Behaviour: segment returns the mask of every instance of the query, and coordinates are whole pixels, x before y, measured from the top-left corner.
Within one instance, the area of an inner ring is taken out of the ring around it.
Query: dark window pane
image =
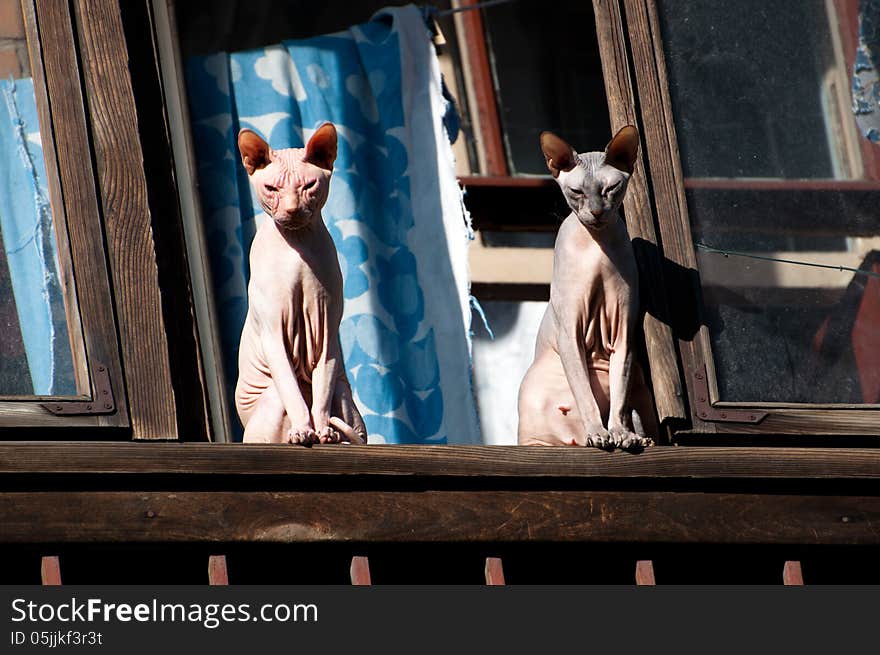
[[[828,148],[833,116],[829,106],[838,99],[830,95],[847,89],[832,89],[835,63],[828,17],[824,0],[781,0],[770,3],[760,0],[746,0],[734,3],[687,2],[682,0],[661,1],[662,27],[673,103],[680,124],[679,141],[685,175],[700,177],[726,177],[817,178],[841,177],[847,164]]]
[[[596,36],[592,4],[581,0],[568,0],[550,3],[534,0],[518,1],[485,9],[483,13],[497,87],[499,107],[511,172],[521,174],[546,174],[547,170],[539,146],[539,133],[545,130],[554,131],[580,151],[601,150],[610,139],[610,124]]]

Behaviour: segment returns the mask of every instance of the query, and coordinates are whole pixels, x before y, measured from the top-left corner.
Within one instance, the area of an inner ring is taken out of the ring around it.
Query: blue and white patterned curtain
[[[435,443],[479,441],[479,432],[471,385],[467,264],[469,227],[455,175],[452,152],[442,120],[450,106],[443,96],[439,67],[423,17],[417,8],[410,6],[382,11],[374,20],[343,32],[237,53],[219,53],[189,60],[186,72],[203,210],[224,351],[224,366],[231,398],[236,378],[239,337],[246,313],[249,245],[263,214],[252,192],[237,152],[236,136],[242,126],[256,130],[275,148],[302,147],[317,126],[331,120],[339,132],[338,156],[323,216],[338,249],[344,280],[345,309],[340,332],[345,364],[372,443]]]

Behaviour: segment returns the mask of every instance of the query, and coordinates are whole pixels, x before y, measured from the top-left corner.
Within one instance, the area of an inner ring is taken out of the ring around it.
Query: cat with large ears
[[[320,212],[327,199],[332,171],[337,151],[337,133],[332,123],[325,123],[316,130],[304,148],[271,149],[264,139],[250,129],[240,130],[238,141],[241,160],[259,202],[267,216],[258,229],[251,246],[248,311],[242,332],[239,355],[239,375],[235,395],[236,407],[244,428],[244,442],[312,444],[317,443],[366,443],[367,435],[344,369],[338,332],[343,310],[343,281],[335,247]]]
[[[640,449],[651,444],[657,430],[652,399],[634,354],[634,338],[639,307],[637,270],[631,242],[619,210],[637,159],[639,140],[637,128],[628,125],[616,133],[603,152],[578,153],[555,133],[543,132],[540,140],[547,167],[557,182],[571,211],[560,227],[555,244],[550,300],[538,333],[534,359],[521,384],[518,402],[518,443],[526,445],[574,445],[608,448]]]

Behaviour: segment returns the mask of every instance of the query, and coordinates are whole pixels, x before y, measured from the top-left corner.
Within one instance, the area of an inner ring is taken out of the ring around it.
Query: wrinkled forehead
[[[285,148],[287,149],[271,150],[271,159],[282,164],[283,167],[290,171],[296,170],[302,163],[305,152],[305,148]]]
[[[580,160],[580,164],[589,174],[593,175],[604,165],[605,159],[605,152],[588,152],[586,153],[578,153],[578,159]]]

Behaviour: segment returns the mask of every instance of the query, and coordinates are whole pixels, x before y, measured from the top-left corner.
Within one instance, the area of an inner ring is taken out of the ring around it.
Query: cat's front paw
[[[629,451],[638,451],[653,445],[653,441],[649,438],[637,434],[624,427],[615,427],[610,429],[609,433],[612,446]]]
[[[333,444],[342,442],[342,435],[334,428],[328,425],[328,426],[320,430],[318,430],[316,434],[318,443],[325,444]]]
[[[311,427],[304,427],[302,428],[291,428],[288,433],[287,438],[288,443],[298,445],[308,446],[318,442],[318,436]]]
[[[596,428],[588,429],[587,432],[585,442],[585,446],[603,449],[612,449],[614,446],[611,440],[611,434],[601,426]]]

